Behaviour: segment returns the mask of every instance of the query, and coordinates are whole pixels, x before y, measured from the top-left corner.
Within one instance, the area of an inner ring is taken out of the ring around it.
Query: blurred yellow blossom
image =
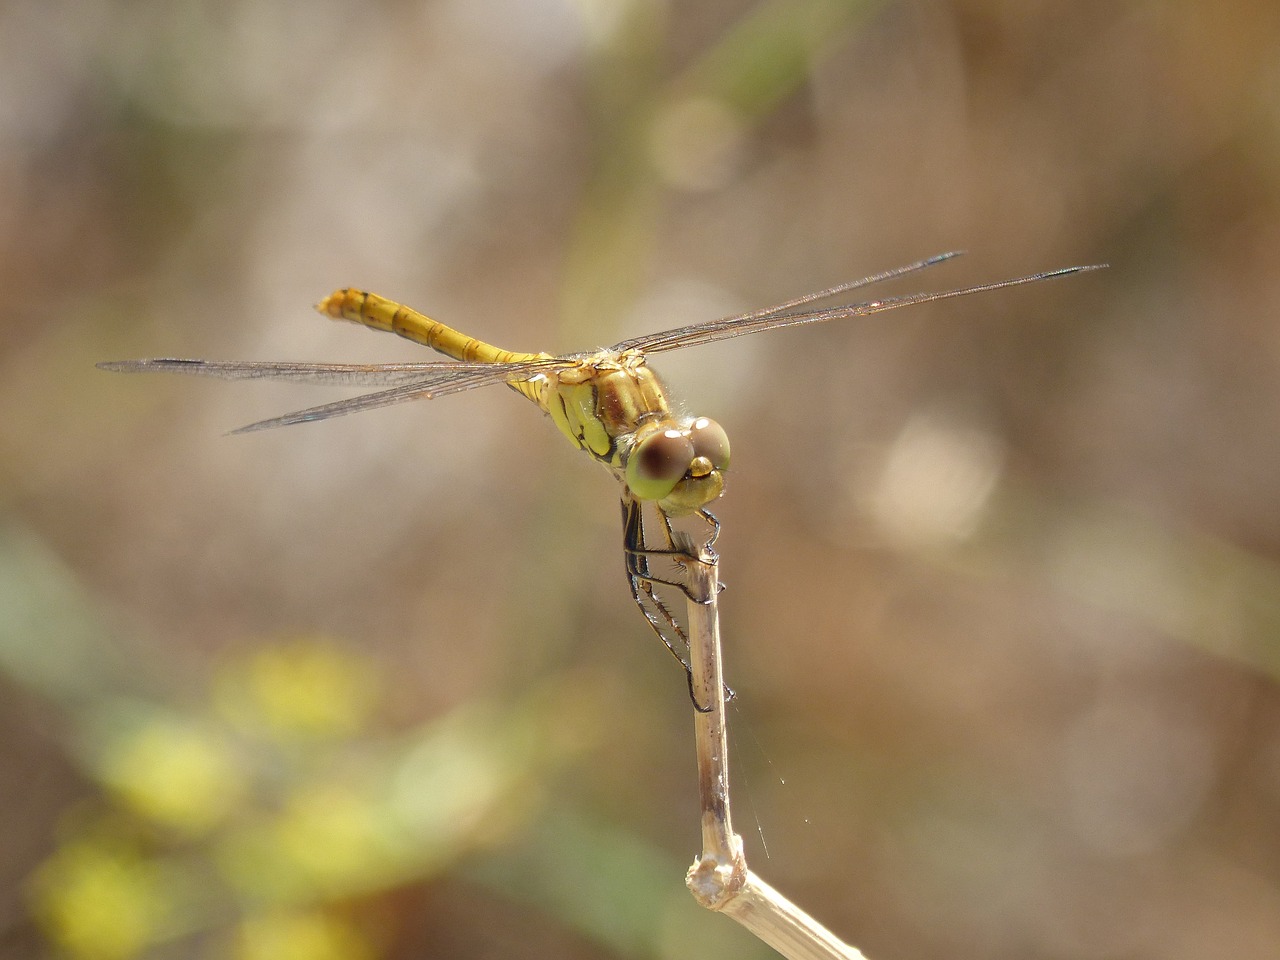
[[[219,861],[231,884],[243,893],[258,899],[295,900],[346,894],[394,875],[399,859],[374,802],[347,786],[329,784],[304,787],[287,800],[277,820],[253,825],[230,836],[220,850]]]
[[[338,784],[305,789],[291,798],[277,827],[282,853],[295,863],[300,872],[311,877],[320,885],[343,884],[353,878],[384,872],[388,850],[385,833],[379,826],[378,810],[368,799]]]
[[[373,947],[354,925],[319,912],[278,912],[247,919],[238,930],[232,956],[237,960],[370,960],[375,954]]]
[[[372,707],[377,685],[371,660],[344,651],[331,641],[321,638],[304,637],[267,646],[223,668],[215,686],[215,698],[220,711],[241,729],[282,739],[303,737],[334,738],[352,735],[362,727]]]
[[[151,821],[193,836],[203,834],[217,825],[237,803],[246,789],[245,774],[226,739],[200,724],[156,712],[105,747],[99,760],[102,778],[131,810]]]
[[[61,847],[32,877],[34,912],[50,939],[71,956],[88,960],[119,960],[137,955],[153,941],[168,910],[165,887],[160,881],[157,868],[126,845],[94,839],[83,839]]]

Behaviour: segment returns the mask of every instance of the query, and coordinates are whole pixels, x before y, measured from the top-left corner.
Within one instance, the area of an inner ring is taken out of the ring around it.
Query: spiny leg
[[[648,558],[649,551],[644,550],[644,533],[641,503],[630,496],[622,499],[624,534],[624,555],[628,582],[633,598],[661,641],[687,672],[690,668],[680,648],[688,649],[688,639],[682,628],[653,589],[653,582],[668,582],[654,577],[649,569]],[[663,630],[664,623],[678,639],[678,644]],[[641,594],[652,602],[653,608],[646,606]],[[661,621],[655,616],[654,609],[660,615]]]
[[[664,624],[678,637],[682,646],[687,650],[689,645],[686,634],[649,583],[635,576],[628,577],[633,599],[658,638],[681,665],[685,673],[688,686],[690,699],[696,711],[704,713],[709,712],[713,707],[699,704],[694,691],[692,670],[685,658],[663,629]],[[661,616],[661,622],[642,598],[642,593]],[[732,697],[732,691],[726,690]]]
[[[667,557],[679,566],[692,562],[715,562],[718,558],[712,546],[720,534],[719,520],[705,508],[697,510],[697,515],[706,522],[711,529],[710,535],[700,549],[693,546],[688,536],[673,529],[669,518],[661,509],[656,510],[667,546],[663,548],[649,547],[643,543],[642,503],[631,497],[631,510],[635,516],[629,516],[627,502],[624,498],[624,529],[626,533],[626,559],[629,575],[639,577],[651,583],[658,583],[678,588],[693,602],[706,602],[691,593],[686,580],[671,579],[653,574],[649,569],[647,557]],[[635,527],[634,536],[628,525],[633,523]],[[719,582],[718,591],[725,589],[725,585]]]
[[[713,707],[700,705],[694,693],[692,670],[682,651],[689,649],[688,636],[653,587],[654,582],[679,587],[693,599],[684,584],[655,577],[650,570],[648,559],[650,555],[667,555],[692,559],[688,552],[676,549],[667,517],[659,511],[669,549],[653,550],[647,548],[644,541],[643,503],[625,494],[622,500],[624,532],[624,555],[629,588],[634,601],[656,635],[685,671],[691,701],[698,712],[707,712]],[[725,694],[727,701],[733,699],[735,692],[726,685]]]
[[[711,529],[711,534],[704,544],[704,550],[711,554],[712,558],[716,556],[715,552],[712,548],[719,536],[721,531],[721,526],[717,517],[704,507],[697,511],[698,515],[702,517],[708,524]]]

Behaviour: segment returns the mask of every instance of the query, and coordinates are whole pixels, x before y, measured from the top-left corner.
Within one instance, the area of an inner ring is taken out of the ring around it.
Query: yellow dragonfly
[[[328,316],[395,333],[451,357],[446,361],[375,364],[348,364],[178,359],[144,359],[99,363],[100,369],[124,372],[168,372],[236,380],[271,380],[380,389],[254,423],[232,432],[241,433],[315,421],[414,400],[436,398],[494,384],[505,384],[538,405],[572,444],[606,467],[621,483],[625,570],[631,595],[657,636],[688,672],[687,639],[677,619],[657,593],[656,583],[686,589],[680,577],[655,572],[655,558],[665,558],[677,567],[698,555],[709,557],[720,525],[707,506],[722,495],[730,459],[730,444],[724,429],[710,418],[674,414],[662,382],[648,364],[649,355],[786,327],[869,315],[903,307],[976,294],[1097,269],[1104,265],[1076,266],[961,288],[819,307],[813,305],[847,292],[920,271],[960,255],[949,252],[796,298],[768,308],[631,338],[604,350],[556,355],[507,351],[468,336],[401,304],[357,289],[341,289],[322,300],[316,308]],[[707,536],[700,549],[672,528],[672,518],[697,517],[707,524]],[[656,515],[660,541],[646,533],[645,507]]]

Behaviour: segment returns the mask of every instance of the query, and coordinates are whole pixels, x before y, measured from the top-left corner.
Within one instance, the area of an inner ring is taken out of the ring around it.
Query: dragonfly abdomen
[[[471,362],[504,363],[521,362],[539,358],[544,355],[508,351],[466,335],[411,308],[375,294],[353,288],[345,288],[334,292],[317,304],[317,310],[331,317],[361,324],[369,328],[391,332],[431,348],[456,360]]]
[[[352,288],[342,288],[329,295],[315,306],[318,311],[334,319],[346,320],[377,330],[387,331],[428,347],[459,361],[489,363],[518,363],[547,357],[547,355],[508,351],[464,334],[411,308],[373,293]],[[511,387],[534,402],[541,404],[539,390],[531,381],[510,381]]]

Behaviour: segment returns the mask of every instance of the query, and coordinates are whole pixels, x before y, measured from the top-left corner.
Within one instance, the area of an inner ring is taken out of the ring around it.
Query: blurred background
[[[311,0],[11,0],[0,9],[0,274],[5,284],[0,363],[0,956],[316,958],[772,956],[727,919],[699,911],[681,882],[699,840],[687,685],[636,612],[624,586],[615,484],[510,390],[494,389],[251,436],[225,437],[236,426],[342,395],[303,387],[106,375],[95,361],[144,356],[376,362],[432,359],[420,346],[315,316],[309,306],[339,285],[371,288],[508,349],[565,352],[759,306],[953,248],[970,254],[875,294],[959,286],[1077,263],[1110,262],[1108,271],[853,321],[763,335],[659,357],[672,394],[729,430],[735,457],[721,516],[722,622],[733,707],[736,820],[755,870],[872,958],[1275,958],[1280,933],[1280,6],[1261,2],[689,0]]]

